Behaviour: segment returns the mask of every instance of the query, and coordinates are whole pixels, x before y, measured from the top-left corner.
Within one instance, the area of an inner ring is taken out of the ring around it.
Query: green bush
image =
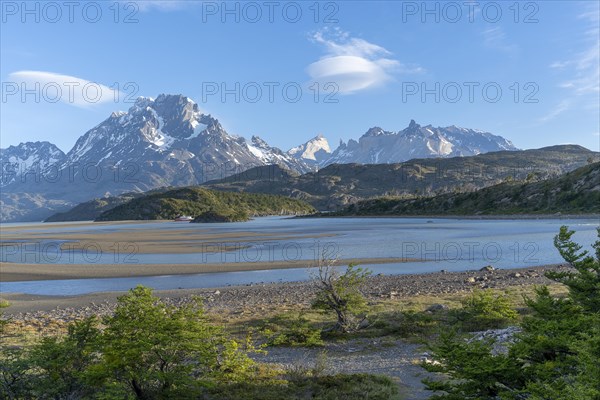
[[[0,300],[0,335],[4,335],[4,330],[6,326],[10,322],[10,318],[6,318],[3,313],[2,309],[10,306],[10,303],[4,300]]]
[[[314,308],[334,313],[337,317],[337,322],[329,331],[341,333],[351,333],[363,328],[367,319],[369,308],[366,298],[360,290],[360,286],[365,282],[371,271],[350,264],[343,274],[334,264],[334,260],[329,260],[324,258],[316,268],[316,272],[313,277],[313,281],[318,291],[312,304]]]
[[[153,295],[150,289],[139,286],[119,298],[115,313],[102,321],[103,329],[98,328],[98,320],[91,318],[71,324],[65,336],[44,338],[29,351],[22,349],[3,350],[0,359],[0,399],[59,399],[76,398],[97,399],[134,398],[138,399],[199,398],[204,387],[253,379],[256,364],[246,354],[255,350],[249,340],[243,347],[237,342],[226,338],[221,328],[209,322],[199,301],[178,307],[168,305]]]
[[[321,329],[313,326],[309,320],[304,317],[303,313],[298,313],[296,317],[291,317],[287,315],[283,315],[278,317],[269,323],[263,332],[268,338],[268,345],[273,346],[296,346],[313,347],[322,346],[324,343],[321,336]]]
[[[512,322],[518,317],[518,313],[513,309],[508,296],[500,294],[496,294],[490,290],[476,290],[472,294],[462,301],[462,309],[457,310],[452,313],[462,328],[467,331],[482,330],[500,328],[505,326]]]
[[[208,400],[259,400],[337,400],[341,399],[348,400],[401,400],[398,391],[398,385],[388,377],[364,374],[339,374],[315,377],[307,377],[290,381],[284,384],[263,384],[251,382],[215,387],[204,398]]]

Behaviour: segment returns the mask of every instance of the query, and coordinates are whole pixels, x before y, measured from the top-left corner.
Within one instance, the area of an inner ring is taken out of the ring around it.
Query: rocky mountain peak
[[[47,169],[51,166],[55,167],[61,164],[65,158],[65,153],[52,143],[45,141],[38,141],[34,142],[27,142],[21,143],[16,146],[12,145],[5,149],[0,149],[0,162],[2,165],[2,172],[0,182],[0,186],[6,185],[16,180],[20,177],[24,177],[30,172],[40,173]]]
[[[382,128],[375,126],[376,127],[372,127],[362,136],[365,137],[374,137],[383,135],[391,133],[392,132],[387,132],[382,129]]]
[[[251,141],[253,145],[263,148],[267,148],[270,147],[267,142],[258,136],[257,135],[253,135],[251,138]]]
[[[325,159],[331,154],[330,146],[327,140],[321,133],[303,144],[291,149],[286,153],[297,159],[302,160],[311,164],[322,162]]]

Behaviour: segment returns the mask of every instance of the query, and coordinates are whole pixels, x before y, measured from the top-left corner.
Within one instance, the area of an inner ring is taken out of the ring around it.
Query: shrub
[[[322,346],[324,343],[321,336],[321,329],[312,326],[309,320],[304,317],[303,313],[298,313],[294,319],[287,316],[281,316],[271,323],[263,331],[268,337],[268,345],[275,346],[298,346],[313,347]]]
[[[317,288],[317,293],[312,305],[315,308],[336,313],[337,318],[337,322],[330,330],[343,333],[355,332],[365,326],[367,315],[369,308],[365,297],[360,290],[360,285],[364,283],[371,272],[362,268],[358,268],[351,263],[343,274],[334,266],[335,260],[328,260],[324,257],[318,266],[315,274],[313,280]]]
[[[500,294],[496,294],[490,290],[476,290],[462,302],[462,309],[455,311],[454,314],[461,324],[463,329],[468,331],[477,330],[483,330],[503,327],[517,318],[518,314],[511,306],[508,296]]]
[[[5,333],[4,330],[6,326],[10,323],[10,318],[6,318],[3,313],[2,309],[10,306],[10,303],[6,301],[0,299],[0,335],[2,335]]]

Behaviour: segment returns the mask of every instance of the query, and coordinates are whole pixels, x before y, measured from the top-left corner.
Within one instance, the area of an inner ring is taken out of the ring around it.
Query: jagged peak
[[[391,132],[386,131],[381,128],[382,127],[375,126],[370,128],[369,128],[365,134],[364,133],[363,137],[369,137],[380,136],[384,135],[391,134]]]
[[[10,145],[6,148],[0,148],[0,150],[5,151],[17,151],[15,150],[24,151],[29,151],[41,149],[53,151],[57,151],[64,154],[64,152],[54,144],[48,141],[28,141],[26,142],[21,142],[16,145]]]
[[[155,100],[151,97],[140,96],[135,100],[134,105],[135,106],[140,107],[144,107],[151,103],[153,103]]]
[[[258,136],[257,135],[253,135],[251,138],[252,145],[253,144],[262,147],[270,147],[267,142]]]

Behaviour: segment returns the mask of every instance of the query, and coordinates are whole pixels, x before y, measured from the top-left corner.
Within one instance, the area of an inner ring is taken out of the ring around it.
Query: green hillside
[[[464,215],[541,214],[565,213],[572,214],[591,214],[600,213],[600,162],[576,169],[559,177],[530,183],[507,182],[468,193],[445,194],[437,196],[413,199],[402,199],[391,197],[384,197],[362,201],[347,207],[334,215],[346,216],[351,215]]]
[[[215,191],[197,187],[186,187],[147,195],[134,199],[102,213],[95,221],[138,220],[172,220],[181,215],[188,215],[194,217],[199,217],[195,222],[227,222],[248,220],[252,216],[309,214],[315,212],[313,207],[302,201],[274,195],[226,192]]]
[[[377,196],[392,195],[407,198],[429,197],[445,193],[468,192],[498,184],[509,179],[523,182],[532,177],[538,180],[556,177],[592,162],[600,161],[600,154],[576,145],[561,145],[538,149],[518,151],[502,151],[466,157],[417,159],[395,164],[333,164],[314,172],[299,175],[291,173],[277,166],[269,166],[259,167],[219,180],[208,182],[201,185],[213,189],[220,190],[278,194],[307,201],[319,210],[334,211],[359,201]]]

